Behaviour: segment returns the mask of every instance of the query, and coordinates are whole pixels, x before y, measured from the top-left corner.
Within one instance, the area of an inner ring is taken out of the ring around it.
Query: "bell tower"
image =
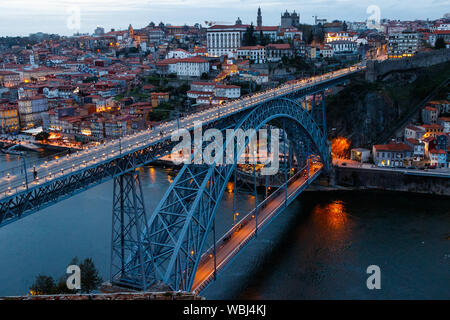
[[[262,16],[261,9],[259,6],[258,10],[257,19],[257,27],[262,27]]]

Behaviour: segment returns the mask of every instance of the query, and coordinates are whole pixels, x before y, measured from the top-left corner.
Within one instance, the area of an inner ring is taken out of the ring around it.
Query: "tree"
[[[92,259],[90,258],[86,258],[80,266],[81,274],[81,291],[87,293],[89,293],[98,288],[101,284],[103,280],[102,279],[99,275],[98,271],[95,266]]]
[[[56,285],[54,280],[52,277],[43,275],[38,275],[36,278],[35,282],[33,284],[30,288],[30,293],[33,295],[45,295],[54,294],[56,291]]]
[[[246,30],[243,37],[243,45],[246,46],[252,46],[256,45],[257,41],[257,40],[254,34],[255,30],[253,24],[253,22]]]
[[[203,72],[200,78],[202,80],[208,80],[209,78],[208,74],[205,72]]]
[[[72,290],[67,287],[67,281],[68,275],[64,275],[66,276],[61,277],[55,287],[55,294],[76,294],[77,291],[76,290]]]
[[[446,44],[444,38],[440,37],[436,40],[435,45],[435,49],[442,49],[446,48]]]
[[[35,136],[35,140],[40,141],[44,141],[48,139],[49,137],[49,133],[45,132],[41,132],[39,133]]]

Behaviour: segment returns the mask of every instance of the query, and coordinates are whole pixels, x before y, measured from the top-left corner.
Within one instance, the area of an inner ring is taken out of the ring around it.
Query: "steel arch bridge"
[[[0,228],[54,204],[109,180],[114,181],[112,218],[113,222],[111,242],[111,282],[143,291],[164,284],[173,290],[200,290],[212,279],[209,273],[199,281],[198,270],[206,268],[204,262],[208,255],[214,256],[214,276],[229,260],[222,260],[216,271],[216,256],[220,259],[215,245],[237,230],[237,224],[216,243],[215,216],[226,185],[234,172],[235,195],[238,191],[236,161],[252,137],[247,137],[243,144],[235,147],[235,158],[232,165],[184,165],[178,175],[151,216],[147,215],[143,194],[137,169],[170,154],[176,145],[170,138],[170,133],[177,129],[177,121],[170,121],[158,127],[105,143],[97,147],[37,166],[39,178],[33,180],[33,170],[24,162],[23,166],[0,173]],[[266,199],[258,204],[255,165],[253,169],[255,207],[242,221],[247,222],[254,218],[256,227],[245,241],[237,244],[239,250],[249,241],[320,174],[330,166],[329,147],[326,136],[325,90],[347,81],[351,76],[364,70],[366,66],[356,65],[348,68],[308,79],[303,79],[236,100],[219,107],[192,114],[182,119],[178,124],[178,128],[187,128],[192,134],[194,121],[201,120],[205,124],[204,129],[217,128],[221,130],[258,129],[269,124],[283,128],[283,141],[289,140],[289,158],[284,148],[284,167],[279,175],[274,177],[274,184],[266,179]],[[320,156],[320,168],[310,168],[310,156]],[[269,202],[282,201],[273,211],[268,212]],[[295,156],[297,173],[288,170],[292,164]],[[267,185],[277,186],[277,190],[269,195]],[[212,233],[213,243],[208,249],[208,236]],[[312,103],[308,103],[307,97],[312,97]]]
[[[156,283],[162,283],[174,290],[191,291],[199,262],[205,251],[205,246],[210,233],[214,228],[214,219],[227,184],[237,167],[237,161],[253,137],[249,135],[245,140],[245,145],[234,145],[234,164],[222,165],[217,164],[207,165],[185,164],[167,191],[149,220],[140,242],[130,252],[125,265],[114,271],[115,283],[145,290]],[[319,154],[325,168],[329,168],[329,144],[324,131],[325,123],[318,124],[313,117],[316,112],[314,105],[311,112],[295,100],[287,98],[281,98],[261,104],[243,116],[239,123],[234,128],[235,132],[240,129],[244,131],[254,129],[253,134],[267,124],[276,121],[282,125],[288,137],[293,143],[293,150],[297,159],[302,159],[304,163],[310,154]],[[224,155],[228,143],[235,143],[235,141],[225,141],[220,154]],[[324,120],[324,110],[320,107],[320,121]],[[306,144],[310,150],[305,150]]]

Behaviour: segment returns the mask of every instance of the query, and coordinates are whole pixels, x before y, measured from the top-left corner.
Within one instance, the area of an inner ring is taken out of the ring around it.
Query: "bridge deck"
[[[305,96],[313,94],[344,81],[351,75],[366,69],[362,64],[314,77],[293,82],[268,90],[234,100],[226,104],[188,115],[176,121],[165,122],[151,130],[147,130],[115,140],[109,141],[96,147],[85,150],[47,162],[36,164],[32,167],[26,164],[24,159],[23,165],[0,172],[0,227],[55,203],[136,168],[147,164],[167,154],[170,148],[171,135],[179,128],[193,130],[195,122],[200,122],[205,126],[225,119],[251,109],[260,104],[291,95],[298,95]]]
[[[255,209],[254,209],[219,240],[216,249],[216,267],[217,273],[223,270],[228,263],[255,237]],[[284,209],[286,201],[286,197],[284,185],[274,193],[258,206],[258,211],[257,215],[258,221],[258,230],[260,230],[265,226],[279,213]],[[214,278],[214,265],[213,248],[210,248],[202,257],[198,266],[193,285],[192,291],[198,293],[206,287]],[[307,170],[302,170],[288,181],[287,196],[288,204],[294,200],[298,194],[320,175],[322,167],[319,163],[310,168],[309,179],[302,174]]]
[[[195,121],[201,121],[204,125],[232,115],[259,104],[297,91],[301,89],[316,86],[363,70],[365,67],[358,65],[307,79],[299,80],[295,82],[254,94],[248,97],[234,100],[226,104],[200,112],[189,115],[180,119],[179,123],[175,121],[166,122],[152,130],[148,130],[120,139],[113,140],[91,149],[82,151],[53,161],[36,166],[38,180],[34,178],[33,168],[28,168],[26,178],[21,166],[0,172],[0,201],[27,190],[26,185],[28,179],[28,187],[33,188],[79,171],[81,172],[92,166],[98,166],[130,153],[137,151],[163,140],[169,140],[172,132],[176,131],[178,127],[186,129],[193,129]]]

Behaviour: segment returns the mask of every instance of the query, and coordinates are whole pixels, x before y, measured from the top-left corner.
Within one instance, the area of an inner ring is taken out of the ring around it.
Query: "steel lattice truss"
[[[136,281],[135,287],[144,289],[153,284],[162,282],[174,290],[190,290],[192,285],[198,264],[203,252],[206,240],[211,229],[216,211],[230,177],[236,167],[236,161],[244,151],[251,137],[245,140],[245,146],[236,146],[235,159],[235,165],[196,165],[190,164],[184,165],[149,220],[148,228],[143,235],[146,281]],[[299,141],[297,145],[297,154],[303,153],[303,158],[314,153],[320,155],[325,167],[329,166],[329,145],[323,131],[313,118],[312,114],[294,100],[283,98],[263,103],[246,114],[235,128],[244,130],[253,129],[258,130],[265,125],[274,120],[281,119],[290,121],[293,129],[287,130],[288,134],[293,134],[291,141]],[[130,266],[130,270],[139,269],[139,264],[137,249],[127,262]],[[305,146],[306,140],[308,145],[307,152]],[[227,149],[224,144],[223,150]]]
[[[133,281],[138,278],[145,283],[145,275],[142,268],[136,269],[130,269],[125,264],[126,258],[137,248],[137,257],[138,261],[143,261],[143,247],[141,241],[141,234],[142,230],[147,224],[146,210],[145,209],[141,184],[138,171],[122,174],[114,179],[113,196],[112,227],[111,260],[111,279],[120,279],[125,286],[127,283],[127,277],[132,277]]]
[[[170,140],[165,140],[145,147],[139,150],[123,154],[105,162],[86,167],[64,176],[28,189],[0,200],[0,227],[43,209],[78,193],[82,192],[102,183],[150,163],[170,153],[174,145]],[[349,74],[334,78],[324,82],[310,86],[301,88],[294,92],[276,97],[266,103],[271,103],[281,97],[290,100],[299,102],[298,107],[302,105],[306,109],[305,97],[309,95],[322,94],[325,90],[348,80],[353,74]],[[213,124],[217,129],[222,123],[227,123],[233,127],[239,117],[255,109],[259,105],[254,105],[242,110],[242,112],[225,117]],[[322,114],[321,120],[314,111],[312,113],[314,118],[324,132],[326,132],[324,107],[324,103],[322,99],[322,106],[314,109]]]
[[[138,167],[148,164],[161,157],[168,154],[172,151],[174,145],[170,140],[166,140],[147,147],[143,149],[127,153],[105,162],[99,165],[90,166],[66,175],[62,177],[29,189],[4,199],[0,203],[0,226],[8,224],[51,205],[113,178],[134,170]]]

